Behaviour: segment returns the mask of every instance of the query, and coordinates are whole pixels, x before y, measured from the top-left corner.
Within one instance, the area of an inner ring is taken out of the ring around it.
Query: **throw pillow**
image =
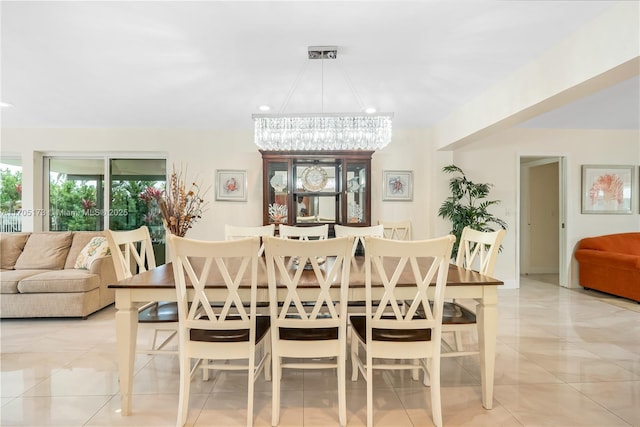
[[[94,237],[89,242],[81,251],[76,260],[74,268],[79,269],[84,269],[89,270],[94,260],[96,259],[110,254],[109,244],[105,237]]]
[[[0,253],[1,255],[0,268],[5,269],[13,269],[18,258],[21,254],[29,237],[29,233],[2,233],[0,236]]]
[[[40,269],[59,270],[63,269],[72,241],[72,232],[35,232],[30,235],[21,254],[18,258],[14,267],[16,270],[33,269]]]

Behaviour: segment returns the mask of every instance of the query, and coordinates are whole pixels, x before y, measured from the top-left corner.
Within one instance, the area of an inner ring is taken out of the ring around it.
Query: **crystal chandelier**
[[[391,141],[393,113],[368,114],[364,113],[321,113],[314,114],[254,114],[252,117],[254,121],[255,142],[258,147],[264,150],[374,150],[383,148]],[[308,47],[309,59],[337,59],[337,47]]]

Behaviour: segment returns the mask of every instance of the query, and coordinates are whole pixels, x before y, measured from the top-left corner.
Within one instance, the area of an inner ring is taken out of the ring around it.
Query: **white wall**
[[[495,276],[505,281],[506,287],[518,287],[518,271],[518,196],[519,192],[518,183],[519,156],[565,156],[567,161],[567,245],[566,250],[571,276],[571,286],[577,286],[577,265],[573,259],[574,248],[580,239],[587,236],[640,230],[640,219],[638,199],[638,178],[636,169],[633,209],[632,215],[581,215],[581,164],[594,164],[640,165],[640,131],[572,130],[536,129],[513,128],[501,132],[464,148],[454,151],[453,158],[455,164],[462,168],[470,179],[479,182],[488,182],[496,185],[489,197],[503,201],[493,212],[508,222],[509,229],[503,243],[504,249],[497,261]]]
[[[188,166],[188,179],[199,177],[203,187],[212,186],[206,199],[211,202],[202,222],[195,225],[189,236],[201,239],[220,239],[224,237],[223,227],[225,223],[244,225],[262,224],[262,160],[257,148],[254,144],[252,131],[183,130],[171,129],[2,129],[2,154],[21,154],[23,165],[23,209],[42,208],[41,185],[33,184],[42,182],[40,153],[61,154],[114,153],[131,154],[152,152],[166,156],[170,168],[171,164]],[[372,221],[413,219],[414,225],[414,238],[424,238],[433,236],[431,215],[432,209],[431,191],[433,175],[429,132],[424,130],[396,130],[392,142],[384,149],[374,153],[372,161]],[[246,202],[215,201],[215,169],[243,169],[248,171],[248,198]],[[382,170],[412,170],[414,174],[414,193],[412,202],[381,202]],[[24,225],[25,230],[40,230],[40,224],[28,220]]]
[[[412,219],[415,239],[430,238],[450,233],[450,224],[437,216],[438,209],[448,194],[449,175],[441,173],[442,166],[453,163],[461,167],[472,181],[495,183],[491,198],[503,201],[494,211],[510,225],[496,267],[496,277],[505,281],[505,287],[518,287],[517,232],[519,155],[566,156],[568,172],[567,254],[570,260],[576,244],[582,237],[609,233],[640,230],[640,216],[638,212],[638,188],[633,192],[636,197],[632,215],[581,215],[580,210],[581,164],[640,164],[640,131],[595,131],[522,129],[514,128],[489,137],[454,152],[433,150],[431,134],[428,130],[397,130],[390,146],[372,155],[372,221]],[[262,159],[253,142],[253,133],[204,130],[88,129],[2,129],[2,154],[21,154],[23,161],[23,209],[41,207],[41,196],[33,182],[42,182],[36,152],[63,153],[116,152],[125,153],[153,152],[166,154],[169,164],[187,164],[190,177],[200,176],[204,185],[212,185],[208,198],[211,202],[203,220],[194,227],[189,237],[204,239],[223,239],[223,224],[260,224],[262,219]],[[248,202],[215,202],[213,187],[216,169],[246,169],[248,173]],[[414,193],[412,202],[382,202],[381,197],[382,170],[397,170],[414,171]],[[576,266],[572,260],[572,284],[577,285]],[[25,230],[38,229],[34,224],[25,225]]]

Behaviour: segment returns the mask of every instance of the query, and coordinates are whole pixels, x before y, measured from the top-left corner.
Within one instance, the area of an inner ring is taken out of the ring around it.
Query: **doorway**
[[[566,243],[565,196],[564,185],[566,181],[563,157],[528,156],[520,156],[520,228],[519,249],[520,255],[519,266],[520,274],[544,282],[562,286],[568,286],[568,279],[566,275]]]

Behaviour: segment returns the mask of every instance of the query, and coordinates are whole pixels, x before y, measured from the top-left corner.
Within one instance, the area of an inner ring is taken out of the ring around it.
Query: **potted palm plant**
[[[463,229],[468,226],[479,231],[495,231],[496,225],[507,230],[507,224],[501,219],[488,212],[489,207],[500,203],[500,200],[486,200],[493,185],[489,183],[476,183],[468,179],[460,168],[453,164],[443,167],[443,172],[457,175],[450,179],[449,184],[451,195],[444,201],[439,209],[438,216],[451,221],[452,227],[451,233],[457,237],[452,252],[452,258],[457,257],[458,245]]]

